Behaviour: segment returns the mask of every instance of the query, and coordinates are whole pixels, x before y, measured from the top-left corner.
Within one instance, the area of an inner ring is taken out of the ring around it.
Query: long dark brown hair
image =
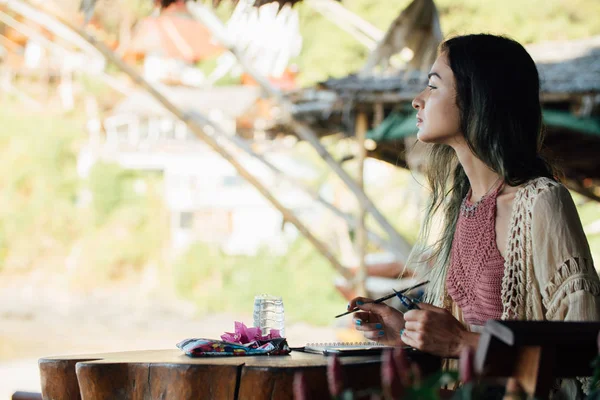
[[[456,100],[460,115],[461,132],[474,155],[503,178],[508,185],[517,186],[537,177],[554,177],[554,171],[540,155],[543,138],[542,116],[539,95],[540,86],[537,68],[531,57],[519,43],[506,37],[482,34],[453,37],[441,44],[440,53],[446,54],[456,82]],[[415,248],[410,261],[427,260],[427,268],[431,283],[425,299],[437,305],[441,304],[454,234],[461,203],[469,190],[470,184],[453,148],[443,144],[432,144],[430,148],[426,174],[432,193],[419,238],[420,245]],[[425,245],[430,235],[432,224],[438,214],[443,219],[438,240],[431,245]]]

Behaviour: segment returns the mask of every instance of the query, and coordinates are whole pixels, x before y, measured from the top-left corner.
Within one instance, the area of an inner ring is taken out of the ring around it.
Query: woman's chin
[[[428,132],[424,129],[420,129],[417,133],[417,138],[420,142],[430,144],[449,144],[452,137],[448,135]]]
[[[427,134],[427,132],[422,129],[419,129],[418,133],[417,131],[417,139],[422,142],[425,143],[432,143],[431,139]]]

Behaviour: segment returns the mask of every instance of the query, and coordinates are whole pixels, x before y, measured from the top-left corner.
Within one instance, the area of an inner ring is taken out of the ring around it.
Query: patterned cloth
[[[285,338],[282,338],[278,330],[273,329],[266,335],[262,335],[261,329],[257,327],[247,327],[241,322],[236,321],[234,325],[235,327],[235,332],[227,332],[220,336],[222,340],[205,339],[201,338],[187,339],[177,344],[177,347],[184,351],[187,355],[192,357],[213,356],[241,356],[264,355],[285,355],[290,353],[290,349]]]
[[[215,356],[244,356],[267,355],[286,355],[290,353],[290,349],[285,338],[279,338],[263,341],[256,341],[245,344],[235,343],[217,340],[198,338],[193,339],[186,339],[177,344],[177,347],[184,351],[186,355],[192,357]]]

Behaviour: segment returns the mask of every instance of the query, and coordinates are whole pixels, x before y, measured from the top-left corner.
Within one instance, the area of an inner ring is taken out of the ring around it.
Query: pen
[[[409,297],[402,294],[402,293],[398,292],[393,289],[391,290],[394,290],[395,294],[400,300],[403,305],[409,310],[420,309],[414,300]],[[403,314],[405,313],[401,311]]]
[[[373,301],[373,303],[377,304],[390,299],[397,296],[400,298],[398,295],[402,295],[404,293],[429,283],[429,281],[424,281],[413,286],[402,290],[398,292],[394,290],[394,291],[395,292],[380,298]],[[350,310],[346,312],[335,316],[335,318],[336,318],[355,312],[360,310],[360,309],[356,307],[352,310]]]

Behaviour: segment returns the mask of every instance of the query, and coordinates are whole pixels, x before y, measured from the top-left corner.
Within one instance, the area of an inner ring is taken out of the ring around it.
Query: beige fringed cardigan
[[[594,266],[589,247],[576,208],[569,192],[563,185],[547,178],[538,178],[529,182],[518,190],[513,203],[505,261],[501,295],[503,306],[502,319],[533,320],[600,321],[600,280]],[[571,379],[557,383],[555,390],[559,390],[570,399],[582,398],[580,385]],[[443,306],[450,311],[460,321],[464,322],[461,311],[445,291],[443,298]],[[480,330],[481,327],[468,326],[472,330]],[[453,369],[457,366],[447,365]]]
[[[600,320],[600,281],[594,266],[589,247],[576,208],[569,192],[563,185],[547,178],[537,178],[527,183],[517,191],[513,204],[507,246],[501,295],[503,306],[502,319],[594,321]],[[463,321],[461,313],[446,292],[444,296],[444,307],[452,311],[459,320]]]

